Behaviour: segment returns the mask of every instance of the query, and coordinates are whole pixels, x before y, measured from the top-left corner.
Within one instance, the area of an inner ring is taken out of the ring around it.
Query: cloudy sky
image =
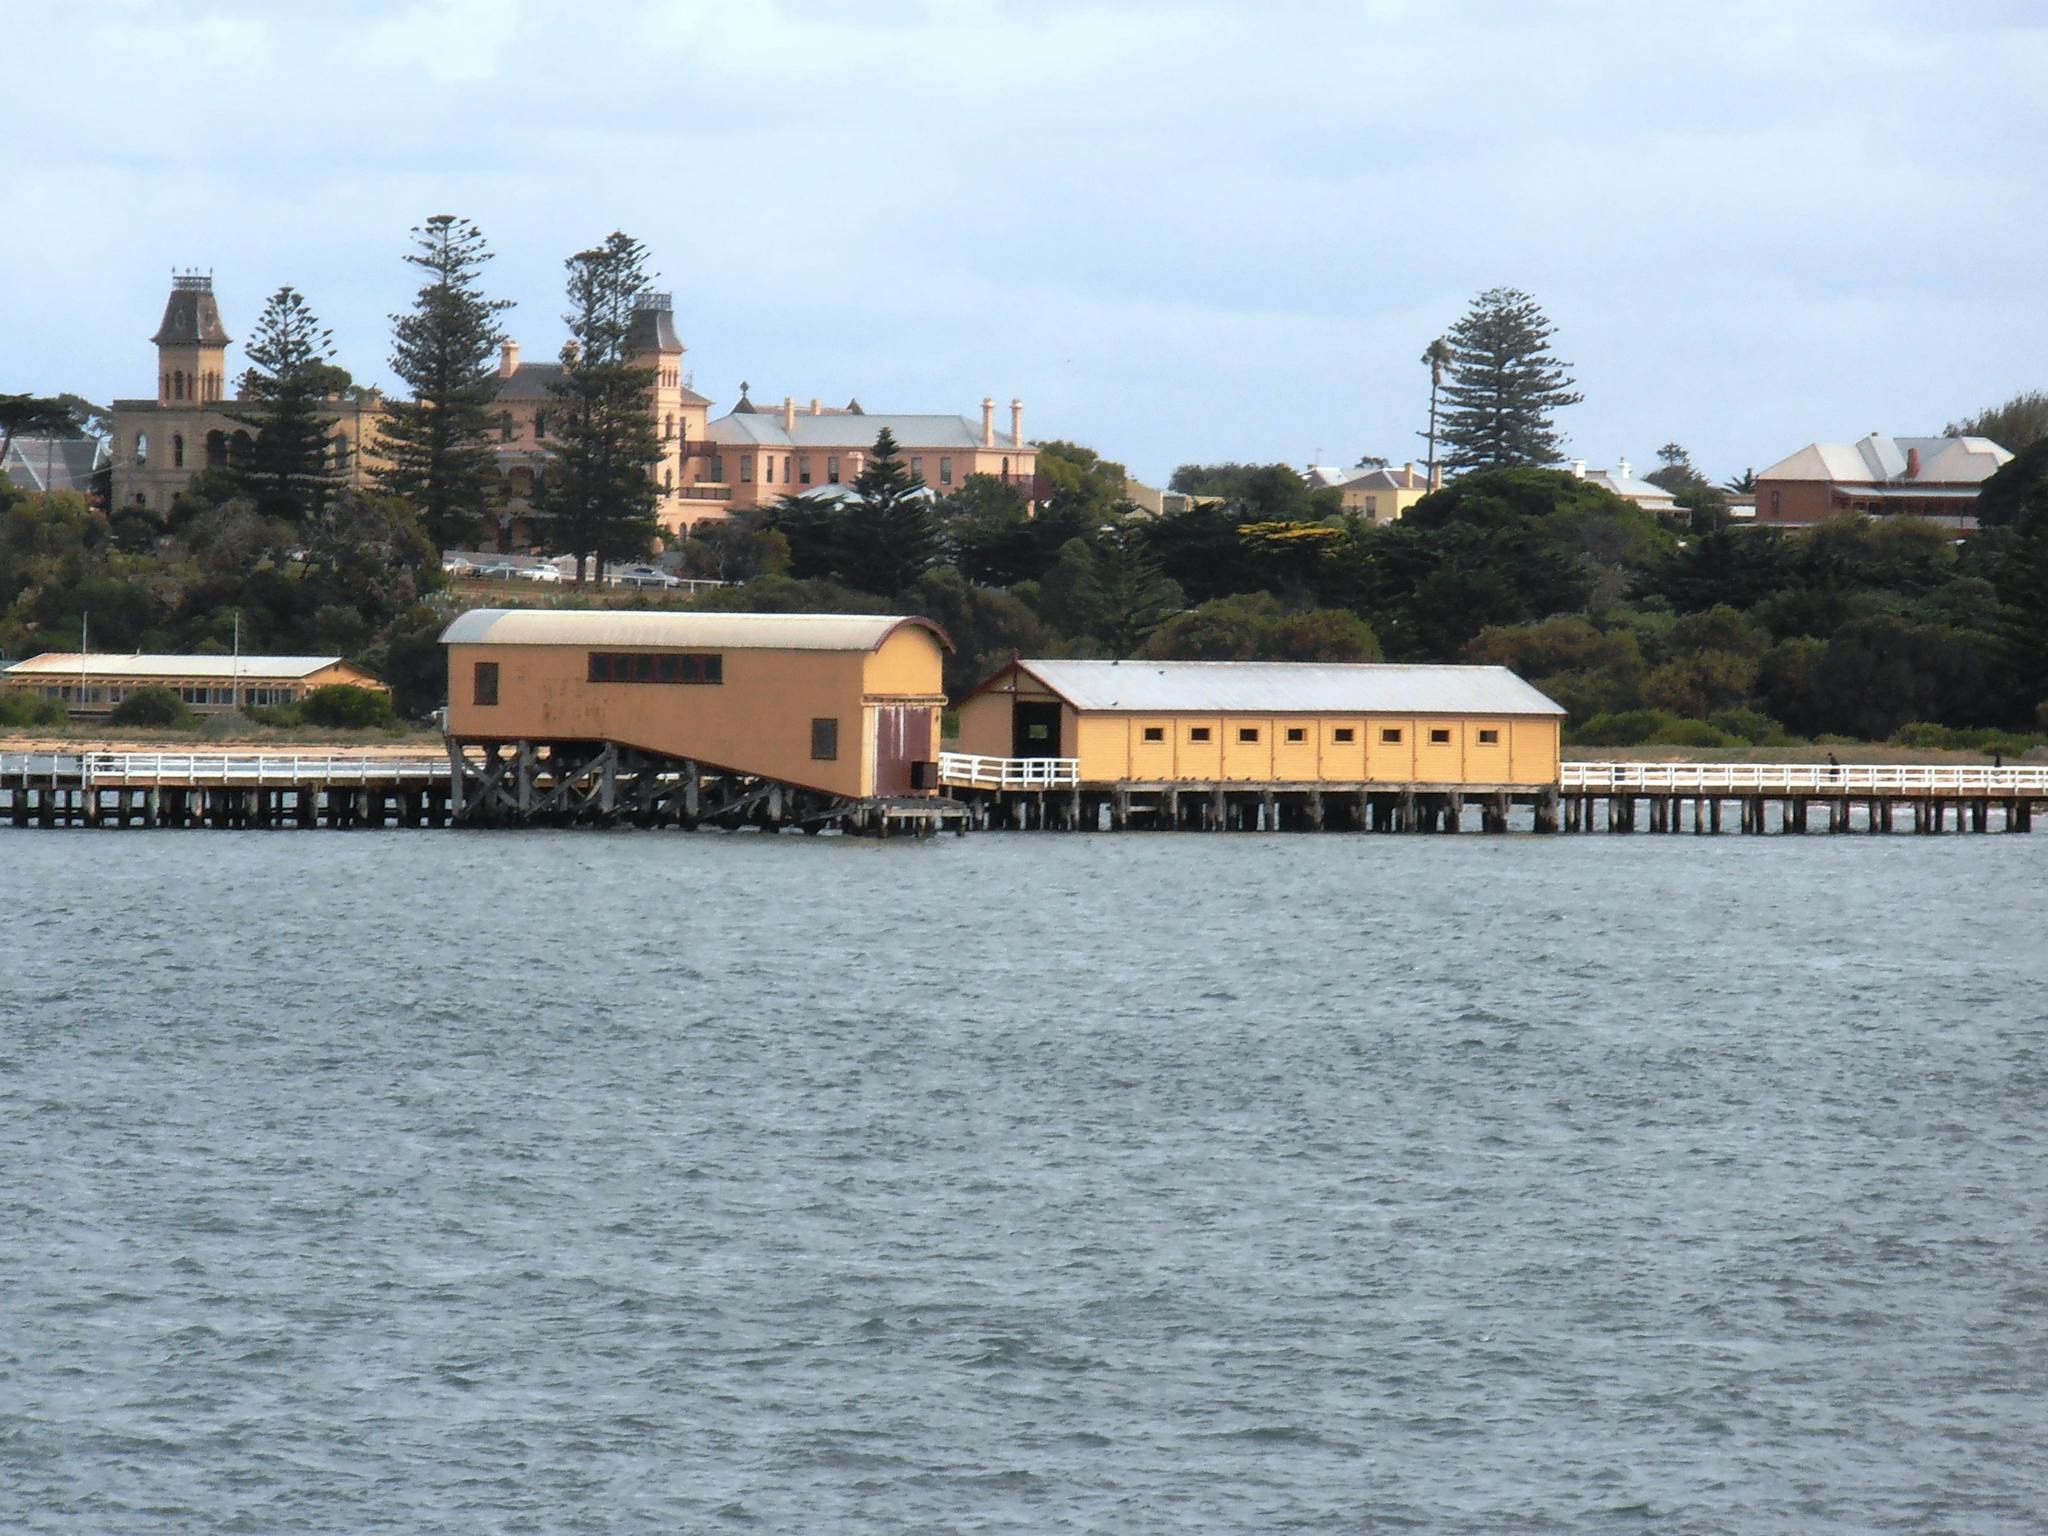
[[[1154,479],[1181,461],[1418,458],[1427,384],[1417,356],[1485,287],[1515,284],[1545,305],[1586,399],[1561,419],[1575,456],[1645,465],[1673,437],[1717,478],[1823,438],[1928,430],[2022,388],[2047,387],[2048,7],[2028,0],[1887,4],[1871,0],[1564,0],[1069,4],[1056,0],[323,0],[0,0],[9,46],[10,146],[0,198],[0,389],[126,397],[150,391],[153,333],[173,267],[211,268],[231,333],[245,337],[265,292],[289,282],[307,294],[359,381],[387,382],[388,314],[408,302],[407,229],[436,211],[475,218],[499,252],[489,274],[530,357],[559,347],[562,258],[620,227],[644,240],[675,300],[696,388],[716,400],[858,397],[871,408],[976,412],[983,395],[1024,397],[1028,432],[1083,441]]]

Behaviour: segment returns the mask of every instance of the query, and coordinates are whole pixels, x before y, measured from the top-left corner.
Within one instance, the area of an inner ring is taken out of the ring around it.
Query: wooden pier
[[[1563,831],[1713,835],[1725,831],[1747,835],[1870,832],[2030,832],[2037,804],[2048,799],[2048,766],[1761,764],[1701,764],[1569,762],[1562,766]]]
[[[267,828],[440,827],[450,822],[449,771],[445,758],[386,754],[254,754],[57,753],[0,753],[0,824],[18,827]]]

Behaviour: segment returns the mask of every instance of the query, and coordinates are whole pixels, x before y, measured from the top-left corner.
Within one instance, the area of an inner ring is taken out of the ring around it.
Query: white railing
[[[1997,767],[1975,765],[1686,763],[1619,762],[1566,762],[1561,766],[1560,787],[1565,792],[1606,791],[1687,794],[1810,791],[1817,796],[1859,794],[2048,794],[2048,765]]]
[[[440,782],[451,777],[447,757],[407,757],[356,753],[323,755],[90,753],[83,756],[82,779],[87,786],[174,784],[185,785],[266,785],[419,782]]]
[[[951,787],[999,789],[1039,789],[1073,787],[1079,783],[1079,762],[1073,758],[1026,758],[981,756],[943,751],[939,757],[939,773],[942,784]]]

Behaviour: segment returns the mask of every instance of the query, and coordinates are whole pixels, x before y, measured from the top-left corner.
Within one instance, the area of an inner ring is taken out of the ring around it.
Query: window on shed
[[[1241,743],[1257,743],[1260,739],[1260,729],[1256,727],[1238,727],[1237,740]]]
[[[836,761],[838,754],[838,719],[821,717],[811,719],[811,759],[818,761]]]
[[[1189,733],[1189,741],[1199,743],[1205,743],[1211,741],[1211,729],[1207,727],[1191,727]]]
[[[1160,726],[1149,726],[1143,728],[1143,741],[1149,743],[1163,743],[1165,739],[1165,728]]]
[[[1356,729],[1351,727],[1339,727],[1333,729],[1332,738],[1333,742],[1339,744],[1350,744],[1356,741]]]
[[[1403,737],[1402,728],[1382,728],[1380,735],[1380,739],[1383,744],[1401,744]]]
[[[480,706],[493,706],[499,702],[499,664],[494,662],[479,662],[474,665],[474,682],[473,703]]]
[[[1498,729],[1481,729],[1478,733],[1478,740],[1481,745],[1495,745],[1499,743],[1500,735]]]
[[[1452,732],[1447,728],[1431,728],[1430,733],[1430,740],[1432,744],[1449,744],[1452,739]]]
[[[1306,742],[1307,734],[1305,727],[1287,727],[1285,739],[1288,744],[1300,744]]]

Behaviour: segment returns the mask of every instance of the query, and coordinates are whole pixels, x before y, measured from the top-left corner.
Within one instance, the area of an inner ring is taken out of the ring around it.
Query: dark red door
[[[932,715],[929,708],[913,706],[885,706],[877,708],[877,751],[875,793],[879,796],[898,796],[910,794],[913,788],[913,765],[932,760]]]

